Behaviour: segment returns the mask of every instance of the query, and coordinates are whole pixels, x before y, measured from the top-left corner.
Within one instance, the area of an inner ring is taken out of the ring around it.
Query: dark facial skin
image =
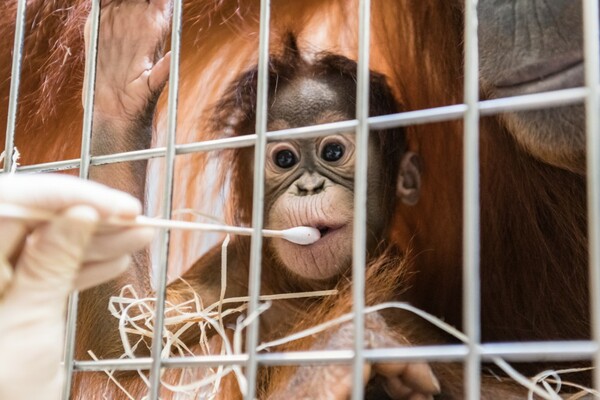
[[[582,2],[569,0],[481,0],[478,7],[479,20],[480,80],[485,93],[491,98],[529,94],[582,86],[584,82],[583,61]],[[577,172],[584,172],[585,131],[584,126],[584,105],[570,106],[506,114],[501,117],[518,143],[528,152],[544,162]]]
[[[352,236],[355,151],[355,138],[353,133],[316,138],[269,143],[267,149],[266,172],[266,223],[269,228],[284,229],[296,226],[310,226],[319,229],[322,235],[320,240],[309,246],[301,246],[282,240],[274,239],[272,245],[275,255],[289,270],[305,279],[314,280],[325,280],[338,276],[349,268],[352,257]],[[347,88],[338,82],[328,82],[303,78],[294,81],[279,91],[271,111],[272,118],[269,124],[269,130],[275,130],[351,119],[351,105],[344,97],[349,95]],[[370,187],[368,203],[368,219],[371,248],[375,243],[375,237],[381,237],[384,224],[382,204],[378,200],[381,195],[381,183],[374,171],[380,170],[381,157],[376,150],[376,138],[372,136],[369,154]]]

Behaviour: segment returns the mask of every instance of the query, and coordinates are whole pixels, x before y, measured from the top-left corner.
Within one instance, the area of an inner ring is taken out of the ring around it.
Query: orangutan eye
[[[298,161],[296,156],[290,149],[284,149],[277,152],[274,157],[274,161],[277,166],[284,169],[288,169],[294,166]]]
[[[341,143],[337,142],[330,142],[323,147],[321,154],[322,159],[328,162],[334,162],[340,160],[343,156],[345,151],[345,147]]]

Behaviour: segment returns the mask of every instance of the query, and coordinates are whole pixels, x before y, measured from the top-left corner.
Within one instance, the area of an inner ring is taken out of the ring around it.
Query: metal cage
[[[162,218],[170,218],[175,157],[179,155],[230,147],[255,146],[254,199],[252,225],[250,295],[249,314],[259,307],[260,275],[263,214],[265,146],[268,138],[299,137],[307,134],[320,135],[340,129],[356,129],[357,151],[353,260],[353,297],[355,346],[353,351],[322,351],[303,354],[257,353],[258,323],[249,325],[246,344],[249,353],[237,356],[201,356],[186,358],[142,358],[131,360],[78,361],[73,359],[77,308],[77,292],[72,295],[69,307],[65,367],[67,374],[63,398],[69,399],[72,374],[76,371],[98,371],[110,369],[149,369],[151,383],[149,399],[155,400],[159,398],[161,368],[239,364],[245,367],[249,386],[244,398],[253,400],[256,391],[255,380],[259,365],[297,365],[305,363],[352,363],[354,372],[353,399],[363,399],[362,366],[365,361],[396,360],[465,361],[466,398],[473,400],[479,398],[481,362],[500,357],[509,361],[536,361],[543,352],[545,360],[592,359],[597,366],[600,361],[600,203],[600,109],[599,90],[600,78],[598,0],[582,0],[584,8],[585,87],[493,100],[479,101],[479,73],[477,0],[465,0],[464,18],[464,103],[460,104],[376,117],[368,116],[370,16],[370,0],[360,0],[358,77],[356,119],[314,128],[302,128],[268,133],[266,119],[268,75],[270,0],[261,0],[258,92],[256,134],[238,138],[183,144],[175,143],[179,73],[179,62],[183,0],[174,0],[172,27],[172,55],[168,99],[168,137],[166,146],[133,152],[94,157],[90,157],[90,144],[94,79],[88,79],[80,159],[17,167],[17,172],[44,172],[79,168],[79,177],[87,179],[89,166],[152,158],[164,158],[166,167]],[[586,106],[588,207],[590,270],[590,285],[593,340],[584,342],[523,343],[483,344],[480,339],[479,259],[480,255],[479,156],[479,118],[484,116],[513,111],[582,103]],[[459,119],[464,121],[463,264],[464,300],[463,307],[465,332],[469,339],[466,345],[403,348],[396,351],[363,349],[364,328],[365,286],[364,274],[366,234],[367,150],[369,130]],[[26,0],[19,0],[18,5],[8,122],[5,148],[6,154],[12,154],[24,41]],[[157,289],[156,331],[162,331],[168,254],[169,230],[161,232],[160,269],[155,284]],[[92,36],[88,53],[91,60],[95,60],[101,0],[92,0]],[[153,340],[152,354],[161,354],[162,340]],[[89,61],[85,68],[90,77],[95,77],[95,64]],[[5,157],[4,171],[9,172],[13,166],[11,157]],[[600,369],[594,371],[596,387],[600,386]]]

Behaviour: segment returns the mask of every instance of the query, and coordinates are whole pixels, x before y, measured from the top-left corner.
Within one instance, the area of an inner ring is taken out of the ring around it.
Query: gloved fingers
[[[11,263],[11,259],[16,251],[20,250],[24,244],[25,237],[28,231],[28,224],[25,222],[12,219],[0,218],[0,225],[2,228],[0,231],[0,297],[8,286],[13,276],[13,266]]]
[[[151,241],[154,235],[154,229],[150,228],[141,227],[135,228],[99,229],[93,236],[84,256],[84,262],[87,263],[99,262],[116,258],[125,254],[129,254],[141,249],[148,245]]]
[[[12,266],[4,256],[0,254],[0,299],[2,298],[3,294],[9,285],[12,280],[13,276],[13,270]]]
[[[62,212],[53,220],[36,228],[27,238],[22,252],[17,262],[14,279],[9,291],[13,291],[26,293],[30,296],[41,297],[48,293],[59,293],[64,296],[71,291],[73,283],[81,264],[84,253],[96,228],[98,221],[98,214],[95,209],[88,206],[78,205],[69,208]]]
[[[127,270],[127,269],[131,263],[131,256],[127,254],[125,255],[121,255],[112,259],[108,259],[98,262],[84,264],[78,275],[75,278],[73,286],[78,290],[84,290],[115,278]]]
[[[141,205],[139,201],[130,195],[94,182],[82,180],[68,175],[52,174],[38,175],[6,175],[0,176],[0,203],[8,203],[37,208],[53,212],[58,212],[75,205],[87,205],[95,208],[102,218],[114,215],[125,218],[133,218],[141,213]]]
[[[14,219],[6,218],[0,218],[0,227],[2,228],[0,231],[0,254],[10,260],[14,253],[22,247],[26,235],[30,228],[28,225],[35,226],[35,223],[29,224],[26,222]]]
[[[0,305],[0,354],[2,354],[0,365],[0,398],[27,399],[54,398],[60,391],[62,369],[59,366],[64,335],[64,310],[67,296],[71,289],[74,277],[78,271],[84,251],[92,236],[98,221],[98,213],[94,208],[79,205],[70,207],[57,214],[56,218],[47,223],[39,224],[25,240],[25,244],[16,262],[15,274],[6,291]]]

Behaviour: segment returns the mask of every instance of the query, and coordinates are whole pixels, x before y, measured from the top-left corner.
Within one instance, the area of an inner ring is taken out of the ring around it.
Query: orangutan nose
[[[325,182],[325,178],[321,176],[313,174],[302,176],[296,183],[298,194],[304,196],[317,194],[324,190]]]

